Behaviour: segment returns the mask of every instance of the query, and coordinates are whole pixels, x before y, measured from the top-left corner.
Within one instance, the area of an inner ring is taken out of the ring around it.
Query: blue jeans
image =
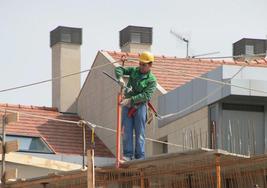
[[[144,159],[145,157],[145,136],[146,116],[147,108],[146,104],[141,104],[143,105],[140,105],[135,113],[132,117],[128,117],[128,112],[129,108],[127,107],[123,107],[122,112],[122,126],[124,127],[123,142],[123,155],[126,157],[133,158],[133,156],[137,159]],[[133,131],[135,131],[135,151],[134,153],[133,138]]]

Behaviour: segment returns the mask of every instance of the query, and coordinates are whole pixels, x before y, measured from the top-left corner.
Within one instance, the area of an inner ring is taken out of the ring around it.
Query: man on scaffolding
[[[115,68],[115,74],[120,83],[123,88],[126,84],[123,79],[123,75],[129,75],[129,80],[127,84],[127,88],[131,88],[131,90],[125,90],[122,102],[120,104],[123,106],[122,111],[122,126],[124,131],[123,138],[123,160],[128,161],[134,159],[145,159],[145,131],[147,116],[147,104],[156,89],[156,77],[152,74],[151,70],[152,64],[154,61],[154,56],[149,52],[143,52],[139,58],[139,67],[119,67]],[[133,138],[133,131],[135,131],[135,151],[134,153]]]

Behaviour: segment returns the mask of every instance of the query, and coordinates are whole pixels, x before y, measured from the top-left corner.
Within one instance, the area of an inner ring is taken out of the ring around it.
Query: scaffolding
[[[234,154],[221,150],[201,149],[155,156],[142,160],[136,160],[123,163],[120,168],[116,168],[116,165],[92,168],[95,165],[88,166],[88,170],[78,170],[69,172],[49,174],[48,176],[24,180],[18,180],[14,182],[8,182],[6,187],[13,188],[17,187],[32,188],[48,188],[52,187],[57,188],[82,188],[86,187],[111,188],[194,188],[205,188],[209,187],[226,188],[242,188],[263,187],[267,187],[267,155],[260,155],[251,157],[244,155]],[[88,165],[92,163],[92,153],[88,153]]]

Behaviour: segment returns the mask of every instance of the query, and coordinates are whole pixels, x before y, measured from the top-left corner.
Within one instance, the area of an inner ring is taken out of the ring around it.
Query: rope
[[[248,55],[243,55],[227,56],[219,56],[209,57],[193,58],[194,59],[220,59],[235,58],[245,58],[247,59],[252,58],[253,60],[253,57],[256,58],[262,59],[258,57],[262,56],[266,56],[266,53],[258,53],[260,54]]]
[[[222,86],[216,89],[208,95],[204,97],[196,102],[180,111],[173,113],[168,114],[160,116],[162,120],[163,119],[171,117],[176,116],[182,113],[199,104],[215,94],[219,91],[221,91],[222,88],[226,86],[224,85],[220,85]],[[244,69],[247,66],[242,66],[228,81],[229,82]]]
[[[92,148],[95,148],[95,130],[92,126],[91,131],[91,144]]]
[[[204,80],[215,83],[223,85],[231,86],[234,87],[247,90],[267,94],[267,91],[251,88],[241,86],[234,84],[229,83],[217,80],[209,78],[201,77],[203,76],[198,76],[188,73],[184,71],[168,69],[164,71],[166,71],[176,73],[183,75],[192,76],[190,77],[197,78],[203,80]],[[158,68],[158,69],[162,70],[162,67],[156,66],[158,65],[153,65],[154,68]],[[137,58],[130,58],[131,62],[132,61]]]
[[[2,90],[0,90],[0,92],[4,92],[18,89],[40,84],[52,81],[58,79],[64,78],[72,76],[86,72],[106,66],[111,64],[104,64],[102,65],[96,66],[90,69],[89,69],[74,73],[65,75],[60,77],[54,77],[54,78],[42,81],[24,85],[6,89]],[[261,92],[263,93],[267,93],[267,91],[257,90],[258,89],[248,88],[244,87],[233,84],[228,83],[216,80],[193,75],[185,72],[184,71],[172,70],[166,70],[168,71],[176,73],[181,73],[185,75],[189,75],[195,78],[202,79],[208,81],[210,81],[216,83],[221,84],[224,86],[226,85],[248,90],[253,91]],[[46,119],[56,121],[74,124],[79,124],[79,122],[74,121],[64,120],[37,115],[35,115],[27,113],[19,112],[20,111],[7,110],[8,112],[19,113],[24,115],[33,117]],[[161,141],[150,138],[146,138],[146,140],[163,144],[165,144],[178,147],[185,147],[187,146],[184,146],[168,142]],[[91,126],[93,125],[97,128],[109,131],[116,132],[116,130],[102,126],[94,124],[90,122],[87,123]],[[230,57],[254,57],[252,56],[227,56]],[[204,100],[204,98],[189,107],[186,108],[192,107],[194,105],[198,104],[199,102]],[[116,63],[121,61],[122,60],[118,60],[111,63],[112,64]],[[214,94],[218,91],[217,90],[213,92],[211,93]],[[241,67],[240,71],[244,68],[242,67]],[[164,115],[168,117],[170,116],[166,115]],[[186,111],[184,110],[186,109],[182,110],[182,111]],[[192,147],[187,147],[189,148],[191,148]],[[257,55],[253,56],[256,57],[256,56]],[[207,97],[208,96],[204,97],[207,98]],[[215,58],[217,57],[212,57]]]
[[[208,81],[219,84],[224,85],[230,86],[238,88],[261,93],[267,94],[267,91],[261,90],[256,89],[252,88],[245,87],[234,84],[229,83],[213,79],[207,78],[201,76],[197,76],[186,72],[185,71],[177,70],[167,69],[169,70],[164,70],[166,71],[176,73],[183,75],[192,76],[190,77],[197,78],[203,80]],[[163,68],[158,66],[156,66],[158,65],[153,65],[154,68],[161,70]],[[130,58],[131,61],[136,58]]]
[[[13,110],[9,110],[5,108],[1,108],[0,106],[0,111],[3,112],[4,112],[5,109],[7,111],[5,112],[18,113],[26,116],[38,118],[45,119],[49,120],[54,121],[62,122],[70,124],[74,124],[80,127],[81,122],[79,121],[62,120],[62,119],[53,118],[45,116],[36,115],[28,113],[21,112]],[[183,146],[181,145],[168,142],[160,141],[155,139],[149,138],[146,137],[145,139],[149,141],[155,142],[172,146],[184,148],[188,148],[192,149],[192,147]],[[114,129],[109,128],[99,125],[94,124],[88,121],[84,121],[87,123],[88,127],[92,129],[93,128],[97,128],[116,133],[117,131]],[[85,120],[80,120],[83,121]]]
[[[54,77],[54,78],[41,81],[23,85],[9,88],[0,90],[0,93],[10,91],[28,87],[38,85],[49,82],[59,79],[73,76],[87,72],[109,65],[114,64],[120,62],[124,62],[128,60],[134,61],[138,60],[139,63],[139,59],[137,58],[127,58],[125,57],[127,56],[123,55],[120,60],[116,60],[116,61],[110,63],[97,66],[93,67],[90,69],[86,69],[82,71],[64,75],[62,76]],[[241,57],[247,58],[251,58],[266,55],[265,53],[260,53],[262,54],[248,55],[229,56],[213,57],[195,58],[192,59],[214,59],[231,58],[235,58],[233,57],[239,58],[243,58]],[[201,79],[204,79],[208,81],[213,81],[217,83],[225,83],[219,81],[205,78],[196,76],[186,73],[183,74],[191,75],[193,77]],[[248,89],[247,88],[243,88],[239,86],[232,86],[237,87],[244,89]],[[256,91],[260,92],[259,90],[254,90],[252,91]],[[168,70],[169,71],[173,72],[174,71]],[[259,59],[263,59],[265,58],[261,58]],[[155,65],[152,66],[155,67]],[[181,70],[180,72],[182,72]],[[177,73],[176,71],[175,73]]]
[[[174,70],[169,69],[165,71],[176,73],[183,75],[192,76],[190,77],[196,78],[207,81],[223,85],[231,86],[234,87],[247,90],[267,94],[267,91],[261,90],[256,89],[252,88],[245,87],[234,84],[229,83],[213,79],[207,78],[201,76],[197,76],[186,72],[185,71],[175,70]],[[158,65],[153,65],[154,68],[162,69],[163,68],[156,66]]]
[[[117,63],[121,61],[122,60],[119,60],[109,63],[93,67],[90,69],[85,69],[85,70],[73,73],[64,75],[62,76],[54,77],[54,78],[41,81],[32,83],[19,86],[9,88],[0,90],[0,94],[1,93],[5,92],[19,89],[28,87],[38,85],[49,82],[56,80],[65,78],[77,75],[91,71],[97,69],[101,68],[105,66]]]

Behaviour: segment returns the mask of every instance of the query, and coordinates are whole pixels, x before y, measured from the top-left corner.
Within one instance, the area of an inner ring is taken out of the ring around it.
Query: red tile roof
[[[220,66],[225,64],[230,65],[237,65],[241,66],[247,64],[246,62],[242,61],[236,61],[214,60],[192,59],[188,59],[172,57],[159,56],[155,56],[155,63],[153,64],[152,71],[157,78],[159,84],[167,91],[172,90],[194,79],[194,76],[200,76]],[[127,58],[138,58],[140,54],[133,53],[129,53],[110,51],[105,51],[115,60],[120,59],[122,55],[126,55]],[[251,61],[249,66],[267,67],[267,59],[262,59],[260,60]],[[130,61],[125,63],[125,66],[138,66],[137,62]],[[182,75],[173,71],[182,71],[186,73],[192,75]]]
[[[61,122],[34,117],[26,116],[28,115],[19,114],[19,121],[15,123],[11,123],[7,125],[7,134],[17,135],[32,136],[37,136],[42,138],[51,148],[56,153],[66,154],[81,155],[82,153],[82,129],[74,124]],[[22,113],[26,113],[41,116],[45,116],[51,118],[56,118],[64,120],[79,121],[80,117],[76,115],[72,114],[63,114],[58,112],[56,108],[43,107],[29,106],[16,105],[4,104],[0,104],[1,111],[4,109],[18,111]],[[96,156],[105,157],[113,157],[113,155],[100,139],[96,135],[95,142],[96,143],[95,154]],[[87,147],[90,147],[91,134],[91,130],[88,128],[86,132]]]

